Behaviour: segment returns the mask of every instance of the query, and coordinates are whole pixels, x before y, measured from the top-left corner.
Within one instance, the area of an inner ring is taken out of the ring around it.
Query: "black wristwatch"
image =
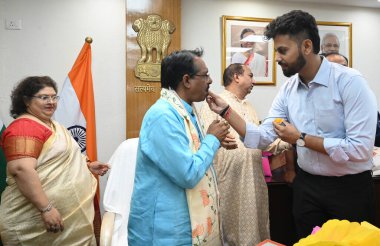
[[[300,138],[299,136],[299,140],[298,138],[296,142],[297,146],[303,147],[304,145],[305,147],[305,139],[306,133],[301,133]]]

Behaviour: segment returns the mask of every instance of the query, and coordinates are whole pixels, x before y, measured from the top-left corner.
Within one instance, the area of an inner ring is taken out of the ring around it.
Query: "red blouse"
[[[43,145],[48,138],[52,135],[52,131],[45,126],[33,120],[26,118],[19,118],[12,122],[5,130],[2,135],[1,142],[0,144],[4,151],[7,162],[14,160],[23,158],[28,157],[38,158],[42,149]]]

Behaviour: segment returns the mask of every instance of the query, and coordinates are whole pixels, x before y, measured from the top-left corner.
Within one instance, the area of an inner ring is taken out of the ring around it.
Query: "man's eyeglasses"
[[[209,81],[210,79],[210,75],[208,74],[195,74],[191,75],[191,77],[194,76],[202,77],[205,81]]]
[[[54,96],[42,95],[40,96],[31,96],[31,97],[39,99],[45,103],[51,102],[56,103],[59,99],[61,97],[57,96]]]

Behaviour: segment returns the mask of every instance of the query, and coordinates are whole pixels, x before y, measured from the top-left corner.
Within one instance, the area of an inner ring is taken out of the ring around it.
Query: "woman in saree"
[[[56,83],[49,77],[35,77],[26,78],[19,83],[12,92],[11,97],[12,103],[10,112],[14,120],[3,133],[1,142],[7,161],[7,186],[1,197],[0,214],[0,237],[4,245],[96,245],[93,229],[94,210],[93,203],[97,182],[93,175],[104,175],[110,166],[97,161],[91,162],[82,154],[79,146],[65,128],[57,122],[51,119],[56,109],[58,100]]]

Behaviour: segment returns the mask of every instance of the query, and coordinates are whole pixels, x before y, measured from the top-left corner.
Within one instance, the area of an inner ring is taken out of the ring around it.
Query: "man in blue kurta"
[[[215,120],[204,135],[202,127],[198,122],[195,108],[192,103],[202,101],[207,97],[209,87],[212,81],[209,76],[207,67],[201,57],[203,50],[189,50],[173,52],[162,61],[161,74],[161,80],[162,90],[160,99],[149,109],[144,117],[140,133],[135,177],[128,228],[128,239],[129,245],[190,245],[194,244],[203,245],[221,245],[220,225],[218,218],[218,194],[212,164],[212,160],[222,141],[228,133],[229,124]]]

